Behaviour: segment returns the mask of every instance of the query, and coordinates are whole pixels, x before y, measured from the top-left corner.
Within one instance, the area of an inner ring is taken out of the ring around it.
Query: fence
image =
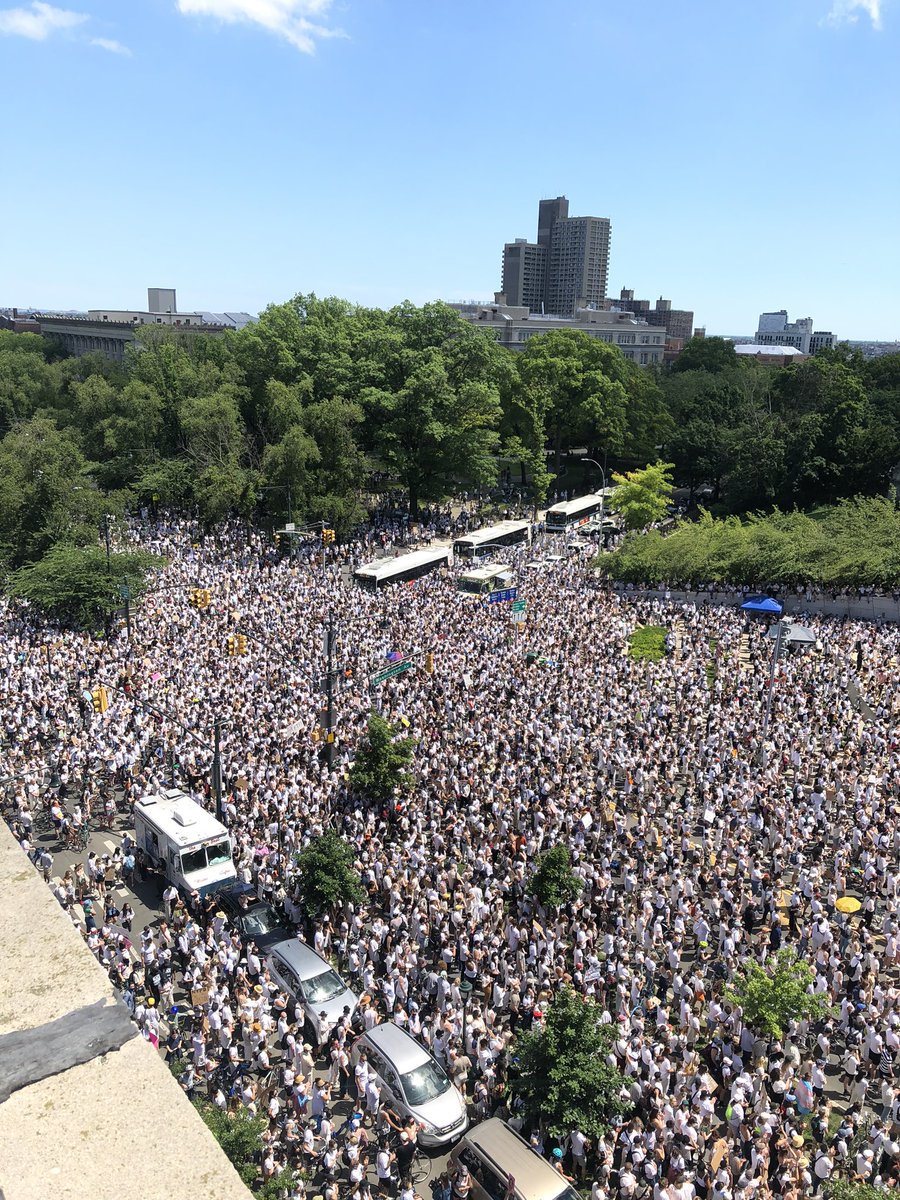
[[[789,595],[782,599],[785,614],[807,613],[828,616],[847,617],[878,622],[900,621],[900,600],[888,595],[858,596],[820,596],[809,599],[801,595]],[[692,591],[669,589],[629,588],[626,584],[612,583],[613,589],[620,594],[645,598],[667,599],[675,603],[708,604],[738,606],[746,599],[745,594],[728,591]]]

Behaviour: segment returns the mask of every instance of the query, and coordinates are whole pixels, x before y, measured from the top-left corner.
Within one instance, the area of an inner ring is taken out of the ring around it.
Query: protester
[[[267,1117],[262,1176],[301,1164],[362,1200],[368,1185],[405,1194],[418,1130],[396,1124],[364,1059],[351,1075],[349,1018],[330,1030],[316,1057],[256,947],[242,940],[218,908],[162,891],[162,921],[132,936],[133,906],[115,899],[118,886],[142,886],[131,840],[109,862],[90,854],[66,881],[51,878],[67,808],[75,797],[89,823],[105,810],[104,788],[135,799],[170,785],[177,746],[177,783],[210,805],[211,725],[222,718],[225,806],[239,876],[294,917],[308,942],[340,959],[348,981],[366,995],[356,1025],[392,1019],[427,1045],[468,1099],[473,1120],[500,1113],[522,1129],[522,1115],[505,1107],[510,1047],[515,1034],[536,1026],[561,983],[597,1000],[616,1033],[613,1058],[626,1079],[630,1116],[604,1139],[589,1139],[576,1128],[557,1146],[525,1127],[560,1173],[604,1197],[798,1197],[839,1176],[897,1186],[900,912],[900,736],[895,711],[898,627],[810,616],[818,648],[784,656],[775,674],[766,740],[762,739],[772,645],[731,606],[681,604],[610,592],[582,561],[527,568],[525,551],[509,551],[528,613],[522,634],[505,605],[475,603],[441,575],[374,595],[348,585],[345,571],[400,535],[382,521],[321,564],[311,543],[280,559],[263,536],[233,524],[206,539],[190,521],[134,524],[131,541],[168,558],[157,588],[131,616],[132,636],[102,641],[60,628],[43,656],[30,653],[45,631],[6,603],[0,684],[6,721],[11,826],[122,992],[143,1032],[180,1068],[184,1090]],[[782,946],[792,946],[814,967],[814,990],[834,1006],[833,1018],[793,1022],[778,1043],[757,1037],[725,992],[746,961],[765,962]],[[295,850],[332,827],[353,847],[366,901],[306,923],[290,866]],[[413,790],[387,811],[351,791],[347,772],[374,702],[415,744]],[[529,892],[537,856],[556,844],[568,847],[582,896],[559,911],[543,911]],[[331,613],[337,630],[336,755],[329,770],[317,721],[322,705],[322,627]],[[666,627],[670,652],[656,663],[628,656],[630,634],[641,624]],[[367,679],[394,655],[432,652],[435,669],[394,676],[371,694]],[[101,682],[110,685],[110,709],[95,716],[81,697]],[[462,519],[436,510],[422,526],[435,537]],[[208,610],[191,609],[186,596],[199,582],[213,594]],[[228,658],[226,635],[246,632],[250,653]],[[850,892],[863,903],[859,916],[843,916],[835,901]],[[828,1111],[833,1098],[848,1106],[836,1133]],[[349,1118],[334,1109],[345,1094],[359,1107]],[[474,985],[464,1021],[460,976]],[[62,785],[46,789],[48,757]],[[459,1173],[443,1189],[466,1194]],[[53,847],[35,852],[40,827]]]

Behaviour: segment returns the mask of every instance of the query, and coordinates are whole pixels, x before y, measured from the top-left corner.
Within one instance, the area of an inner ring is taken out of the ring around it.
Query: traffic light
[[[211,601],[211,590],[203,588],[195,588],[189,594],[189,604],[198,609],[204,609],[208,607]]]
[[[274,534],[274,542],[276,549],[280,549],[282,538],[282,534],[277,531]]]
[[[236,638],[236,653],[239,655],[244,655],[247,651],[247,637],[239,633]]]
[[[100,714],[106,711],[109,704],[108,693],[106,687],[102,686],[98,686],[92,690],[91,695],[93,710],[95,713]]]
[[[427,674],[434,674],[434,654],[431,652],[427,652],[425,656],[424,667]]]
[[[238,654],[237,641],[236,635],[228,635],[226,642],[227,653],[229,657],[233,657]]]
[[[321,535],[322,544],[327,545],[333,543],[335,540],[335,530],[330,528],[323,528]]]

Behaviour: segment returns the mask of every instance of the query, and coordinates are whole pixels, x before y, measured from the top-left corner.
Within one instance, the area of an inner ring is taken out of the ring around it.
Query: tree
[[[622,450],[626,436],[628,399],[626,361],[616,348],[580,330],[558,330],[530,339],[518,361],[523,384],[530,394],[528,407],[543,409],[547,435],[554,453],[557,472],[563,451],[575,444],[601,445],[613,451]]]
[[[598,1137],[607,1130],[612,1119],[630,1107],[624,1098],[626,1079],[608,1062],[615,1035],[614,1026],[601,1023],[602,1012],[597,1002],[582,997],[567,985],[559,991],[549,1005],[543,1026],[517,1036],[510,1056],[512,1061],[518,1060],[518,1073],[510,1078],[508,1091],[520,1100],[530,1121],[543,1123],[554,1137],[565,1137],[575,1128],[590,1137]]]
[[[785,947],[764,966],[751,959],[740,969],[731,988],[726,993],[727,999],[741,1008],[744,1021],[761,1037],[781,1040],[789,1023],[808,1013],[814,1019],[830,1015],[833,1011],[825,996],[811,992],[815,978],[813,968],[790,947]]]
[[[414,746],[413,738],[399,736],[397,728],[374,711],[369,717],[366,739],[357,749],[350,777],[351,786],[376,803],[389,804],[397,792],[407,791],[412,785],[413,779],[406,769],[412,757]]]
[[[150,571],[162,565],[162,559],[142,551],[111,554],[108,564],[105,551],[99,547],[79,547],[57,543],[38,562],[21,568],[12,575],[8,589],[11,596],[27,601],[45,614],[87,628],[95,628],[124,605],[121,590],[127,580],[131,604],[146,591],[146,577]]]
[[[557,845],[543,853],[539,858],[537,867],[531,879],[530,888],[531,893],[544,908],[558,908],[579,896],[582,890],[582,882],[572,869],[569,851],[565,846]]]
[[[13,567],[36,559],[54,542],[64,540],[75,543],[96,538],[99,521],[104,510],[102,497],[93,486],[87,473],[87,464],[72,430],[60,430],[52,420],[39,417],[16,425],[0,443],[0,555]]]
[[[462,382],[454,380],[443,346],[404,351],[401,356],[400,380],[394,391],[368,391],[367,407],[376,409],[374,420],[379,423],[374,446],[387,465],[396,473],[408,492],[410,513],[417,516],[420,500],[438,500],[463,479],[477,486],[491,484],[496,477],[499,440],[498,428],[501,414],[498,388],[488,379],[471,378]],[[465,336],[480,338],[478,332],[471,330]]]
[[[354,867],[353,849],[333,831],[327,831],[299,850],[295,860],[295,881],[299,893],[301,906],[311,919],[332,911],[344,902],[359,903],[365,896]]]
[[[884,1200],[892,1194],[888,1189],[868,1183],[841,1179],[832,1179],[824,1186],[823,1193],[826,1200]]]
[[[644,469],[621,475],[613,474],[613,481],[617,485],[611,500],[611,507],[621,515],[627,530],[641,529],[665,517],[673,490],[672,474],[674,465],[658,461]]]
[[[738,360],[732,341],[719,337],[692,337],[685,344],[673,363],[671,369],[673,373],[698,370],[714,373],[733,368]]]
[[[259,1170],[257,1165],[262,1135],[266,1128],[266,1120],[263,1116],[251,1113],[245,1107],[239,1107],[234,1111],[222,1111],[215,1105],[203,1100],[196,1100],[195,1105],[205,1123],[234,1167],[245,1185],[252,1186],[258,1178]]]
[[[702,509],[698,521],[680,523],[670,535],[663,537],[657,529],[627,537],[622,546],[605,558],[604,565],[611,578],[635,582],[679,581],[686,584],[714,581],[756,587],[770,584],[788,586],[810,582],[824,587],[869,585],[891,589],[900,577],[900,513],[886,497],[859,498],[811,513],[775,511],[767,515],[754,514],[742,520],[735,515],[718,521]]]
[[[227,513],[240,507],[250,492],[250,478],[242,465],[245,437],[245,429],[240,411],[238,390],[227,384],[212,394],[189,396],[181,406],[179,416],[187,458],[192,462],[195,471],[194,494],[204,518],[210,524],[225,517]]]
[[[356,430],[364,421],[361,407],[335,397],[308,405],[303,414],[303,423],[319,451],[309,483],[308,509],[311,516],[325,520],[343,537],[366,518],[366,513],[358,498],[358,490],[368,474],[368,462],[357,443]]]

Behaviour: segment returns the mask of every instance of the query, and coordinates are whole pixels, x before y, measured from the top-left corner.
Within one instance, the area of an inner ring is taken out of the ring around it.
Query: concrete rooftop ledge
[[[0,821],[0,1079],[2,1083],[0,1110],[0,1190],[3,1200],[121,1200],[124,1191],[151,1200],[188,1196],[193,1200],[249,1200],[250,1194],[154,1048],[141,1037],[82,937],[16,843],[5,823]]]

